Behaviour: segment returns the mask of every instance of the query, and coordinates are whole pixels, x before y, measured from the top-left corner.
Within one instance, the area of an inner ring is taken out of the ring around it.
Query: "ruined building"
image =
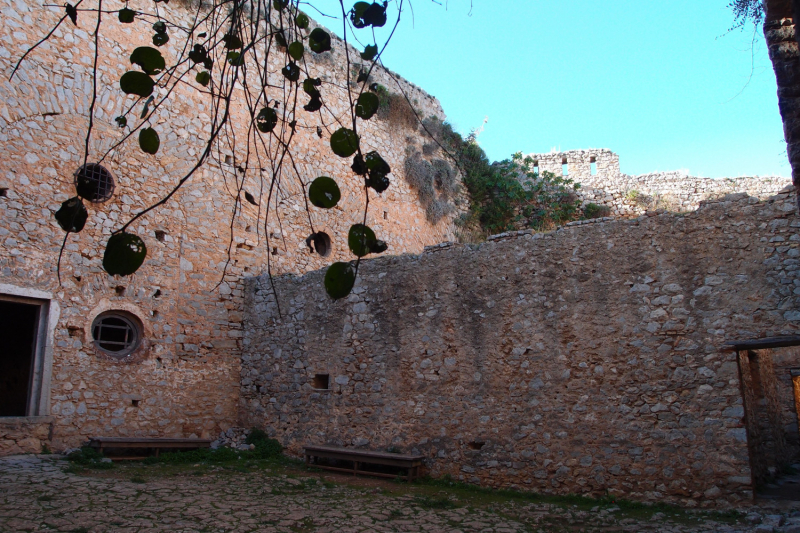
[[[73,173],[83,164],[80,142],[86,129],[89,38],[82,27],[63,26],[49,45],[26,60],[12,82],[7,78],[15,60],[59,15],[37,6],[2,0],[4,41],[0,45],[0,146],[6,163],[0,181],[0,323],[5,341],[0,360],[0,455],[78,446],[90,436],[214,437],[231,426],[262,426],[296,455],[304,443],[415,450],[425,455],[428,472],[470,482],[550,493],[618,494],[633,498],[711,505],[747,500],[755,487],[800,453],[796,409],[800,379],[800,220],[785,182],[777,179],[705,180],[678,175],[622,176],[616,154],[603,150],[536,155],[540,169],[567,173],[583,184],[584,201],[608,205],[620,220],[580,221],[546,234],[524,231],[492,237],[481,245],[453,244],[455,210],[432,225],[416,191],[403,178],[403,161],[427,142],[418,129],[379,120],[368,123],[368,136],[394,169],[392,187],[371,203],[369,224],[388,242],[391,256],[364,261],[351,297],[331,302],[321,291],[322,266],[351,257],[341,240],[361,204],[360,185],[345,162],[329,158],[327,140],[299,127],[303,172],[336,176],[343,189],[342,209],[314,215],[331,243],[313,252],[306,246],[300,190],[286,190],[281,200],[282,223],[265,229],[274,236],[268,247],[251,205],[234,221],[231,262],[222,281],[230,229],[228,181],[241,154],[224,152],[166,206],[140,221],[135,229],[148,243],[149,259],[134,276],[111,277],[101,269],[101,243],[127,216],[163,195],[202,143],[201,109],[189,85],[173,96],[179,118],[162,126],[164,143],[158,157],[132,150],[103,161],[107,188],[99,192],[85,231],[69,236],[58,281],[55,266],[64,235],[52,216],[62,201],[74,195]],[[114,85],[102,85],[91,154],[101,154],[124,134],[113,122],[126,101]],[[445,118],[437,101],[407,82],[400,82],[424,115]],[[126,51],[138,44],[125,25],[101,36],[101,47]],[[317,73],[344,84],[339,43],[328,60],[314,63]],[[636,198],[670,194],[677,204],[667,211]],[[101,64],[102,79],[117,80],[127,65],[111,61]],[[390,72],[373,74],[386,88],[395,83]],[[277,276],[273,287],[264,272],[268,257]]]

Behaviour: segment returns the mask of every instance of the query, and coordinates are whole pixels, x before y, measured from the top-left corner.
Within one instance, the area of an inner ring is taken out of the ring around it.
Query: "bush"
[[[67,455],[67,460],[74,464],[85,468],[100,469],[110,469],[114,467],[113,463],[107,459],[99,452],[95,449],[88,446],[84,446],[78,450],[74,451]]]
[[[265,432],[257,428],[253,428],[247,437],[245,443],[255,445],[254,455],[260,458],[273,458],[281,455],[283,449],[280,443],[275,439],[269,438]]]
[[[604,205],[600,205],[593,203],[589,203],[583,209],[585,218],[588,219],[600,218],[610,216],[611,210],[608,206]]]

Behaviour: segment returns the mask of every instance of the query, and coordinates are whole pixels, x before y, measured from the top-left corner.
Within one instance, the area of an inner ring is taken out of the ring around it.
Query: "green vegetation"
[[[256,457],[265,459],[277,457],[282,454],[283,449],[280,443],[275,439],[268,438],[267,434],[264,431],[254,427],[246,439],[246,443],[254,445],[256,449],[252,452]]]
[[[605,217],[609,216],[611,214],[611,210],[608,206],[595,204],[596,203],[589,203],[583,208],[585,219],[591,219]]]
[[[71,453],[67,456],[67,460],[71,462],[74,470],[89,469],[106,470],[111,469],[115,466],[99,452],[93,448],[87,446],[79,449]]]

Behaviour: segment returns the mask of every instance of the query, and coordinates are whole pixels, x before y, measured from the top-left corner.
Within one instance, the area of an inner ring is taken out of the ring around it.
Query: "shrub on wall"
[[[600,218],[610,216],[611,210],[608,206],[604,205],[600,205],[593,203],[588,203],[583,209],[585,219],[589,219]]]

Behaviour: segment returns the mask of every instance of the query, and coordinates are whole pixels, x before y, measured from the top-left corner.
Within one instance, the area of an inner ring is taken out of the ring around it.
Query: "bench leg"
[[[354,461],[354,476],[356,476],[359,468],[359,463],[358,461]]]
[[[155,451],[155,457],[159,458],[159,453],[160,449],[158,448],[156,448]]]

